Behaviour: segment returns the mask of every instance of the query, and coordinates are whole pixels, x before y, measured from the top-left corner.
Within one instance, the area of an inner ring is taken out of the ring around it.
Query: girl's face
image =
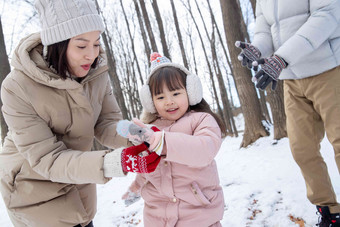
[[[71,75],[78,77],[85,77],[88,73],[94,60],[98,57],[100,48],[100,31],[94,31],[86,33],[74,37],[70,39],[67,49],[66,54],[68,65],[68,70]]]
[[[188,97],[186,90],[186,89],[182,88],[171,91],[168,88],[164,83],[162,93],[153,96],[153,102],[158,113],[162,118],[175,121],[182,117],[187,111],[189,106]]]

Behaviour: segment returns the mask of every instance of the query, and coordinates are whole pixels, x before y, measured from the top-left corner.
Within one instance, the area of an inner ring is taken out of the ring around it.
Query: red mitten
[[[160,161],[160,157],[157,153],[153,152],[152,153],[148,155],[143,157],[138,154],[142,152],[148,150],[148,147],[143,143],[137,146],[132,146],[127,148],[122,151],[121,158],[122,167],[124,172],[146,173],[149,173],[154,171],[158,165]]]

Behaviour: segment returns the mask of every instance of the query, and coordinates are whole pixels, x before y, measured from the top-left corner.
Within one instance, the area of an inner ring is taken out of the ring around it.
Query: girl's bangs
[[[180,70],[173,67],[165,67],[158,70],[151,76],[149,84],[151,92],[153,96],[160,94],[163,92],[163,85],[165,84],[170,91],[181,89],[185,88],[186,84],[185,82],[186,74]]]

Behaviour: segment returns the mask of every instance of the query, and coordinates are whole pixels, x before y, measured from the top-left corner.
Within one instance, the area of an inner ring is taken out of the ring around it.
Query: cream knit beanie
[[[35,0],[35,6],[40,18],[42,28],[41,33],[41,38],[42,42],[45,46],[60,42],[71,38],[84,33],[93,31],[97,31],[104,32],[104,25],[101,18],[98,14],[95,4],[93,0]]]

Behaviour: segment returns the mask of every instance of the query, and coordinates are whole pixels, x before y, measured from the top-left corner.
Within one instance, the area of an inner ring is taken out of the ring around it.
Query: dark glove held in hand
[[[243,42],[239,41],[236,41],[235,46],[243,50],[241,52],[238,57],[238,58],[241,62],[242,66],[247,66],[248,70],[249,69],[253,68],[256,72],[257,70],[257,65],[255,68],[252,64],[252,62],[258,60],[261,56],[261,52],[254,46],[248,43]]]
[[[261,71],[257,72],[253,79],[254,82],[257,82],[256,87],[262,89],[260,90],[264,90],[268,85],[268,84],[272,82],[272,90],[275,90],[277,85],[277,81],[279,77],[282,70],[287,67],[288,63],[286,63],[284,59],[276,55],[273,56],[268,58],[263,58],[253,62],[253,66],[256,66],[261,65]]]

